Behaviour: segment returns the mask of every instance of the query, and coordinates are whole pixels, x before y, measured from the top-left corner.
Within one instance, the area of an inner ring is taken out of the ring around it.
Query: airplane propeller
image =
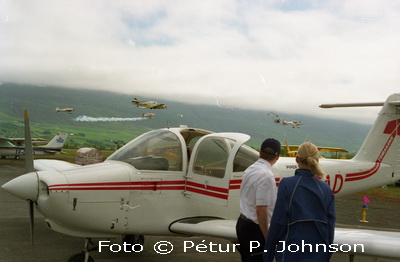
[[[32,200],[28,199],[29,207],[30,224],[30,228],[31,240],[32,250],[34,246],[34,202]]]
[[[29,119],[28,110],[25,110],[24,113],[25,138],[25,173],[35,172],[34,171],[33,152],[33,148],[31,136]],[[31,241],[32,247],[33,249],[34,243],[34,200],[30,198],[27,199],[29,207],[30,227]]]

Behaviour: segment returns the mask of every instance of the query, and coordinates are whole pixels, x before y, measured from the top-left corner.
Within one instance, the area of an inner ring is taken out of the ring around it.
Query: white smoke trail
[[[109,117],[93,117],[82,115],[84,116],[78,116],[78,117],[74,119],[74,121],[87,122],[114,122],[131,121],[139,121],[148,119],[144,117],[127,118]]]

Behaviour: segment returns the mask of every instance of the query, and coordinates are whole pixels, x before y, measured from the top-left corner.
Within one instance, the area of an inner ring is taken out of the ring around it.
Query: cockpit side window
[[[229,155],[235,142],[227,138],[211,137],[202,141],[197,151],[196,156],[193,167],[193,172],[196,174],[215,177],[219,178],[223,178],[225,174],[226,166]]]
[[[182,171],[182,147],[179,139],[173,132],[166,130],[156,130],[141,136],[128,144],[113,154],[107,159],[123,161],[130,164],[140,170],[157,170]]]
[[[233,172],[244,172],[247,168],[248,167],[258,160],[259,156],[259,153],[251,148],[245,145],[242,145],[236,155],[234,161]]]

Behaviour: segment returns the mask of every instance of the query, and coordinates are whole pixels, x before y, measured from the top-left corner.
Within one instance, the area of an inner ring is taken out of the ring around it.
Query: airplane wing
[[[59,171],[66,170],[80,166],[80,165],[75,164],[59,160],[43,159],[39,160],[34,160],[34,168],[39,171],[54,170]]]
[[[45,153],[51,154],[55,154],[60,153],[60,151],[52,150],[44,150]]]
[[[24,142],[25,140],[25,138],[8,138],[9,141],[18,142]]]
[[[298,151],[299,146],[297,145],[289,145],[287,146],[283,146],[281,147],[285,148],[289,147],[289,151]]]
[[[348,153],[350,152],[346,150],[341,148],[329,147],[325,147],[317,146],[318,150],[320,151],[331,152]],[[299,147],[298,145],[290,145],[288,146],[290,150],[291,151],[297,151]],[[288,148],[287,147],[283,145],[282,147],[284,148]]]
[[[10,138],[0,137],[0,140],[5,140],[13,142],[25,142],[25,138]],[[32,142],[45,142],[48,140],[41,138],[32,138]]]
[[[235,241],[237,240],[236,230],[235,228],[236,224],[236,220],[227,220],[223,219],[209,218],[200,217],[198,218],[190,218],[181,220],[174,223],[170,225],[170,230],[175,233],[178,233],[188,235],[209,236],[222,238]]]
[[[335,234],[334,243],[338,244],[338,245],[343,247],[343,250],[348,250],[350,245],[352,249],[352,252],[355,245],[363,244],[363,251],[359,245],[354,252],[358,254],[381,257],[396,258],[400,258],[400,232],[393,232],[387,231],[375,230],[344,228],[335,228]]]
[[[152,107],[150,108],[153,109],[162,109],[166,108],[165,104],[158,104]]]
[[[396,258],[400,258],[400,232],[395,232],[378,230],[374,230],[347,228],[335,228],[334,246],[339,250],[336,252],[343,252],[351,254],[357,254],[377,257]],[[209,236],[227,239],[233,241],[237,242],[236,229],[235,230],[236,220],[228,220],[212,218],[188,218],[176,222],[170,225],[170,230],[173,232],[188,235]]]
[[[319,151],[332,152],[347,153],[348,153],[350,152],[346,150],[341,148],[327,147],[321,147],[317,146],[317,147]]]

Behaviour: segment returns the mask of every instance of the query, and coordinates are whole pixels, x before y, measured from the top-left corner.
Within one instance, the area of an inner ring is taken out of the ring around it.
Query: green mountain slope
[[[283,143],[286,139],[291,144],[300,144],[305,141],[311,141],[316,144],[323,146],[341,147],[354,152],[359,148],[368,131],[370,126],[335,120],[329,120],[301,115],[292,115],[293,119],[300,120],[305,123],[301,128],[295,128],[274,124],[271,118],[267,116],[268,111],[260,111],[222,108],[215,106],[188,104],[175,101],[166,101],[158,97],[147,98],[134,93],[132,96],[108,92],[62,88],[31,86],[12,84],[1,84],[0,89],[0,136],[7,137],[23,137],[23,110],[28,108],[34,137],[43,137],[49,139],[58,131],[64,131],[74,133],[67,141],[69,145],[84,146],[113,147],[113,141],[126,142],[147,131],[153,129],[184,124],[190,127],[196,127],[218,132],[242,132],[253,136],[248,144],[257,147],[265,137],[275,137]],[[76,120],[79,116],[126,118],[137,118],[146,112],[156,113],[156,118],[135,121],[113,122],[81,122]],[[131,102],[135,95],[142,100],[155,100],[168,105],[166,110],[150,110],[136,107]],[[72,114],[55,112],[56,107],[72,107],[76,109]]]

